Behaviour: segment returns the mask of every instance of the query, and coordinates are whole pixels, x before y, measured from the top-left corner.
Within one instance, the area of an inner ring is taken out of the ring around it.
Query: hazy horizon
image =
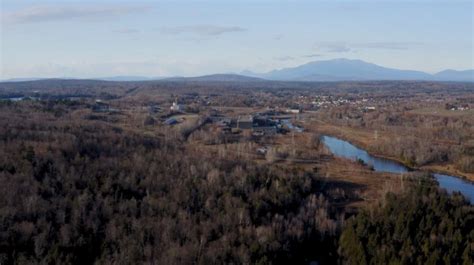
[[[114,76],[195,76],[218,73],[239,73],[245,70],[262,72],[300,65],[309,62],[339,58],[358,59],[386,67],[435,73],[446,69],[463,70],[474,68],[473,27],[473,3],[469,1],[418,1],[414,2],[376,1],[318,1],[314,2],[302,1],[291,2],[245,1],[241,3],[224,3],[213,1],[143,1],[135,2],[127,1],[117,4],[110,0],[81,2],[68,0],[43,2],[5,0],[1,6],[1,60],[0,79],[35,77],[39,78],[60,77],[94,78]]]

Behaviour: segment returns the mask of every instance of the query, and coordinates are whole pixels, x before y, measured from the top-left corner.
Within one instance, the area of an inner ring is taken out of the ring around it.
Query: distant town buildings
[[[447,103],[446,102],[445,109],[455,111],[462,111],[469,110],[469,105],[466,104],[458,105]]]

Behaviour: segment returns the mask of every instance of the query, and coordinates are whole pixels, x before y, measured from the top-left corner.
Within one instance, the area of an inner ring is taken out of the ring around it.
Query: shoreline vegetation
[[[392,156],[378,152],[373,152],[373,145],[367,143],[359,138],[355,136],[349,135],[349,137],[347,133],[341,132],[344,128],[336,127],[332,130],[321,130],[317,128],[318,133],[324,134],[335,137],[339,138],[352,144],[366,151],[372,156],[396,162],[404,166],[411,171],[425,171],[433,173],[438,173],[450,175],[464,180],[469,182],[474,183],[474,173],[470,173],[462,172],[456,169],[452,169],[453,165],[433,164],[426,165],[420,166],[414,166],[409,163],[405,160]]]
[[[390,161],[395,162],[407,168],[407,170],[411,172],[413,171],[424,172],[432,174],[436,173],[449,175],[457,178],[461,179],[470,183],[474,183],[474,177],[472,180],[465,175],[457,173],[453,173],[454,171],[439,169],[434,169],[441,165],[430,165],[419,167],[413,167],[409,166],[406,162],[400,160],[393,157],[383,155],[379,153],[372,153],[349,139],[339,138],[339,136],[327,134],[329,136],[337,138],[345,141],[355,146],[360,149],[366,151],[370,155],[374,157]],[[371,165],[366,165],[369,166]]]

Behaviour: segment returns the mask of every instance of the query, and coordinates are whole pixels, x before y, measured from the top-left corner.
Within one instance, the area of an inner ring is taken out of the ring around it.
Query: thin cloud
[[[368,43],[364,43],[356,44],[355,47],[370,49],[379,49],[398,50],[406,50],[414,46],[418,46],[423,44],[422,43],[416,42],[370,42]]]
[[[335,46],[327,47],[326,46],[326,50],[327,52],[336,53],[343,53],[350,52],[352,49],[344,45],[333,45]]]
[[[349,52],[352,50],[351,49],[346,43],[342,42],[319,42],[321,43],[316,43],[316,49],[331,53],[344,53]]]
[[[236,26],[227,26],[205,25],[196,25],[192,26],[166,27],[158,29],[164,34],[174,35],[185,34],[193,34],[201,36],[217,36],[222,35],[227,33],[240,32],[246,31],[247,29]]]
[[[283,56],[279,57],[274,57],[275,60],[282,61],[289,61],[294,60],[297,58],[290,56]]]
[[[129,28],[123,28],[125,29],[120,29],[114,30],[112,31],[116,33],[127,34],[135,34],[141,32],[137,29]]]
[[[132,6],[128,5],[124,6],[72,6],[58,5],[56,6],[36,6],[30,7],[16,11],[3,14],[4,21],[9,24],[34,23],[53,21],[59,21],[75,19],[94,18],[98,18],[98,19],[114,17],[136,13],[141,13],[150,10],[150,6]]]
[[[360,50],[367,49],[392,50],[407,50],[414,47],[422,45],[424,43],[416,42],[372,42],[358,43],[336,42],[320,42],[315,44],[315,48],[322,51],[333,53],[339,53],[356,52]]]
[[[300,56],[303,58],[311,58],[324,56],[320,54],[308,54],[306,55]]]

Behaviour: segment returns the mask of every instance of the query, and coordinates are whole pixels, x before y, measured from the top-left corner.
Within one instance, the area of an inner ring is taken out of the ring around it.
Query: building
[[[256,136],[269,135],[273,135],[277,134],[277,127],[275,126],[264,126],[260,127],[254,127],[253,130],[253,134]]]
[[[301,110],[299,109],[287,109],[286,112],[288,113],[297,114],[301,113]]]
[[[277,133],[278,132],[276,124],[277,123],[273,120],[263,116],[255,116],[253,120],[253,135],[256,136],[269,135],[273,135]]]
[[[171,107],[170,108],[171,111],[180,112],[182,110],[182,106],[180,105],[175,101],[176,102],[173,102]]]
[[[239,116],[239,117],[237,121],[237,128],[242,129],[252,129],[253,125],[253,118],[252,116],[248,116],[244,117]]]

